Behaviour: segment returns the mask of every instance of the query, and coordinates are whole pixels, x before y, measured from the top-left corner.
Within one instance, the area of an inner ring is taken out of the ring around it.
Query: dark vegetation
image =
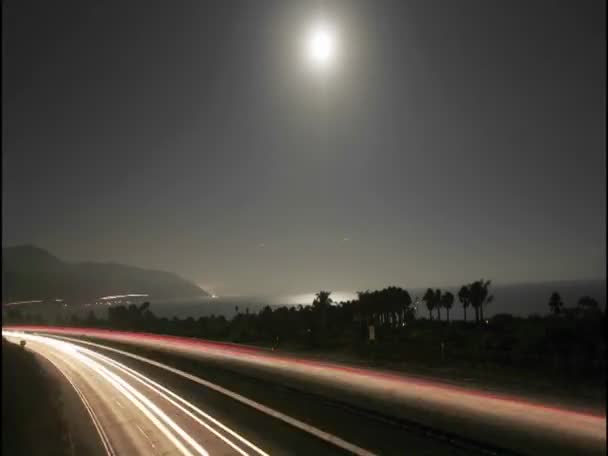
[[[502,313],[484,320],[484,308],[491,304],[490,281],[479,280],[461,287],[456,297],[450,292],[428,289],[421,299],[413,299],[406,290],[396,287],[375,291],[360,292],[356,300],[338,303],[332,301],[330,292],[320,291],[311,306],[283,307],[274,308],[267,306],[257,313],[236,307],[233,319],[213,315],[197,318],[157,318],[151,310],[149,304],[109,307],[107,319],[100,319],[91,311],[86,319],[73,315],[69,321],[56,320],[56,324],[138,331],[269,346],[282,350],[307,350],[339,352],[374,361],[401,362],[423,366],[468,366],[486,368],[497,367],[516,371],[536,372],[548,377],[558,375],[562,378],[579,378],[596,383],[605,381],[606,330],[605,325],[606,314],[592,297],[582,296],[574,307],[566,307],[557,291],[547,298],[548,316],[532,315],[525,319]],[[12,310],[7,316],[5,323],[45,324],[42,318]],[[450,310],[456,305],[462,305],[470,319],[463,321],[450,321]]]
[[[2,248],[2,303],[35,299],[42,296],[48,299],[59,298],[67,300],[90,301],[105,295],[122,294],[126,291],[137,292],[143,290],[155,299],[169,299],[177,297],[194,297],[207,296],[206,292],[194,284],[168,272],[143,269],[115,263],[72,263],[63,261],[44,250],[33,246],[18,246]]]
[[[55,456],[71,454],[67,430],[61,414],[59,386],[48,377],[33,354],[25,349],[2,338],[2,454],[14,456]]]

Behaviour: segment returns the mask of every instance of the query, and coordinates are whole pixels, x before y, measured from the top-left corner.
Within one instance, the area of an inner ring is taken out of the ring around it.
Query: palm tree
[[[481,289],[481,281],[475,281],[469,285],[469,297],[471,306],[475,309],[475,320],[477,324],[479,321],[479,307],[482,300],[480,296],[482,292]]]
[[[491,295],[486,298],[484,305],[489,305],[494,299],[494,297],[495,296]],[[481,312],[481,317],[483,321],[483,307],[482,305]],[[489,286],[489,283],[488,284]]]
[[[316,316],[315,320],[317,324],[315,328],[316,341],[321,344],[324,342],[327,323],[327,317],[328,311],[333,301],[330,297],[331,292],[325,291],[319,291],[315,296],[312,305],[312,309]]]
[[[550,297],[548,305],[549,305],[551,312],[555,315],[559,315],[564,305],[561,298],[560,294],[557,292],[553,292]]]
[[[441,316],[440,311],[442,305],[441,300],[441,291],[440,289],[436,289],[434,295],[434,305],[437,310],[438,318],[439,322],[441,320]]]
[[[431,321],[433,319],[432,312],[433,308],[434,310],[435,299],[435,295],[432,289],[428,288],[424,295],[422,298],[423,302],[424,301],[429,312],[429,317]]]
[[[412,307],[413,303],[411,296],[407,290],[402,290],[400,294],[401,294],[400,302],[401,308],[400,312],[402,313],[403,317],[400,323],[405,323],[406,318],[410,318],[414,315]]]
[[[463,285],[459,291],[458,294],[458,298],[461,303],[462,303],[464,311],[464,319],[466,323],[466,319],[467,321],[466,310],[470,303],[469,296],[469,288],[465,285]]]
[[[453,305],[454,301],[454,296],[451,292],[447,291],[442,295],[441,299],[441,303],[443,307],[445,307],[447,314],[447,319],[448,323],[450,321],[449,314],[450,310]]]
[[[491,281],[486,281],[482,280],[476,281],[469,285],[469,294],[470,304],[474,307],[476,315],[476,322],[479,323],[480,319],[483,320],[483,305],[487,303],[488,291]],[[493,296],[489,301],[493,300]]]

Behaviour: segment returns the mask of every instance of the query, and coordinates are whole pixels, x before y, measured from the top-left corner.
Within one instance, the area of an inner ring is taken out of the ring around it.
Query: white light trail
[[[31,300],[27,301],[23,301],[11,302],[4,304],[4,306],[11,306],[27,304],[41,303],[44,301],[40,300]]]
[[[8,331],[3,331],[3,335],[17,337],[43,343],[57,349],[89,367],[107,380],[127,397],[131,402],[135,400],[143,403],[145,407],[152,410],[158,415],[163,416],[162,412],[144,396],[115,374],[109,371],[95,360],[106,364],[135,380],[164,399],[200,425],[204,427],[236,451],[243,456],[248,456],[249,453],[208,423],[202,420],[199,416],[207,420],[227,434],[233,437],[260,456],[270,456],[266,452],[195,405],[146,376],[125,365],[102,354],[78,345],[65,341],[38,335]],[[192,445],[194,440],[183,434],[170,425],[182,438]],[[116,400],[121,409],[125,407]],[[198,416],[190,411],[194,411]],[[128,393],[124,392],[125,388]]]
[[[123,298],[134,297],[147,297],[150,295],[146,294],[136,294],[134,293],[132,294],[114,295],[110,296],[106,296],[98,298],[100,300],[111,300]]]
[[[110,456],[116,456],[115,452],[107,435],[100,423],[98,417],[81,391],[75,384],[68,374],[53,360],[49,358],[47,358],[64,376],[66,379],[74,389],[81,400],[90,417],[103,445],[107,455]]]
[[[262,456],[270,456],[251,442],[247,440],[234,431],[229,428],[191,403],[166,388],[134,370],[108,357],[90,350],[79,348],[86,351],[88,355],[92,356],[118,369],[153,391],[173,405],[195,421],[203,426],[238,452],[244,456],[249,455],[235,444],[175,401],[180,402],[215,424],[223,430],[236,438]]]
[[[76,359],[91,369],[107,381],[136,407],[169,439],[184,456],[195,456],[175,436],[163,423],[167,425],[178,435],[184,440],[201,456],[209,456],[208,452],[161,410],[147,398],[122,379],[94,360],[79,351],[79,348],[73,344],[45,337],[27,334],[12,334],[7,331],[3,331],[3,336],[12,336],[34,341],[51,346],[60,351]]]
[[[296,428],[358,456],[374,456],[374,453],[344,440],[339,437],[310,425],[269,407],[245,397],[235,392],[213,383],[183,371],[147,358],[114,348],[99,344],[63,336],[53,336],[64,340],[73,341],[78,343],[101,348],[105,350],[111,351],[162,369],[168,371],[206,387],[246,405],[260,412],[284,422]]]

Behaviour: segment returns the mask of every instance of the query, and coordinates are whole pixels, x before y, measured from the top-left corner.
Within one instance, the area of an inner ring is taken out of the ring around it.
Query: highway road
[[[236,432],[195,406],[148,377],[104,355],[68,342],[37,335],[16,335],[3,331],[3,335],[16,340],[26,340],[27,348],[49,360],[64,376],[80,397],[98,433],[99,439],[107,455],[156,455],[179,454],[186,456],[217,454],[246,454],[267,455],[263,450]]]
[[[399,377],[394,378],[369,371],[319,363],[310,363],[227,345],[140,334],[70,329],[50,337],[40,335],[40,329],[29,328],[38,333],[16,334],[3,328],[3,335],[28,339],[27,348],[45,357],[61,370],[82,396],[98,429],[99,439],[110,454],[444,454],[606,454],[606,417],[583,413]],[[85,340],[73,336],[90,336]]]

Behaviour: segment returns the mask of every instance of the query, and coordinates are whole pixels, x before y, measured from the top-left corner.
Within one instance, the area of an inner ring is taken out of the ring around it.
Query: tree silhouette
[[[399,326],[403,324],[404,320],[408,317],[411,312],[412,299],[408,291],[399,287],[391,286],[384,290],[383,291],[389,304],[389,308],[393,316],[393,326],[397,325]]]
[[[315,323],[313,327],[313,341],[316,345],[320,345],[324,344],[326,337],[328,314],[333,300],[330,298],[331,292],[325,291],[319,291],[315,296],[312,304],[312,308]]]
[[[434,306],[437,310],[438,320],[441,321],[441,314],[440,312],[442,304],[441,301],[441,291],[440,289],[436,289],[434,293]]]
[[[489,288],[491,281],[486,281],[482,280],[476,281],[469,285],[469,297],[471,306],[475,309],[476,322],[479,323],[480,319],[483,320],[483,305],[487,303],[488,294]]]
[[[589,296],[584,296],[580,298],[578,302],[578,306],[581,310],[585,312],[592,311],[598,311],[599,309],[599,303],[593,298]]]
[[[423,302],[424,301],[429,312],[429,319],[431,320],[433,319],[432,312],[434,308],[435,302],[435,296],[434,291],[430,288],[429,287],[422,298]]]
[[[410,294],[405,290],[394,285],[380,290],[360,292],[358,299],[333,304],[330,292],[318,292],[311,305],[256,308],[251,314],[241,304],[238,309],[248,313],[232,315],[231,305],[227,311],[231,318],[213,315],[194,317],[156,317],[150,310],[148,305],[114,305],[108,308],[107,319],[91,313],[70,321],[62,320],[57,323],[123,330],[130,330],[241,343],[260,343],[275,347],[282,346],[290,347],[345,348],[349,345],[364,357],[371,354],[367,347],[368,323],[377,324],[376,333],[377,345],[372,354],[381,360],[416,352],[420,347],[441,345],[454,336],[462,341],[462,361],[483,359],[493,363],[516,366],[522,369],[533,366],[541,371],[548,367],[564,374],[582,372],[598,378],[606,371],[603,359],[606,335],[604,311],[593,297],[583,296],[575,309],[562,308],[561,313],[566,313],[574,317],[556,319],[533,316],[526,318],[504,314],[493,317],[494,324],[484,328],[483,339],[471,328],[457,326],[440,329],[441,323],[408,322],[414,320]],[[457,295],[465,310],[472,305],[477,312],[477,322],[483,319],[484,307],[492,302],[488,281],[480,280],[461,287]],[[455,296],[444,290],[438,303],[436,289],[428,289],[424,297],[431,319],[440,318],[440,312],[434,312],[437,307],[446,308],[446,321],[450,321]],[[38,324],[40,317],[31,311],[7,308],[4,323]],[[396,331],[406,320],[411,328]],[[553,295],[549,301],[562,302]]]
[[[549,302],[548,304],[553,314],[556,315],[560,314],[564,304],[562,301],[560,294],[557,292],[553,292],[551,296],[550,297]]]
[[[395,291],[396,295],[395,299],[396,299],[398,303],[398,308],[400,317],[399,320],[399,324],[403,324],[405,320],[413,317],[413,313],[412,304],[413,304],[412,299],[408,291],[400,288]]]
[[[458,293],[458,298],[460,302],[463,306],[464,314],[464,319],[466,323],[467,317],[466,310],[470,303],[469,296],[469,288],[465,285],[463,285],[460,289]]]
[[[327,306],[331,305],[332,301],[330,297],[331,293],[332,292],[324,291],[318,291],[320,292],[316,293],[315,298],[313,301],[313,307],[327,307]]]
[[[488,305],[492,303],[494,299],[494,297],[495,296],[491,295],[486,298],[484,303],[481,308],[481,317],[483,321],[483,307]],[[489,286],[489,281],[488,284]]]
[[[359,321],[370,320],[376,321],[384,325],[395,327],[403,324],[404,320],[412,317],[412,300],[407,290],[394,286],[390,286],[384,289],[373,291],[358,292],[358,298],[355,302],[346,303],[345,309],[350,308]]]
[[[451,292],[447,291],[441,296],[441,304],[446,310],[447,316],[447,320],[449,323],[450,319],[449,314],[451,308],[452,308],[454,301],[454,296]]]
[[[148,310],[150,306],[150,302],[146,301],[139,306],[139,311],[142,315],[146,310]]]

